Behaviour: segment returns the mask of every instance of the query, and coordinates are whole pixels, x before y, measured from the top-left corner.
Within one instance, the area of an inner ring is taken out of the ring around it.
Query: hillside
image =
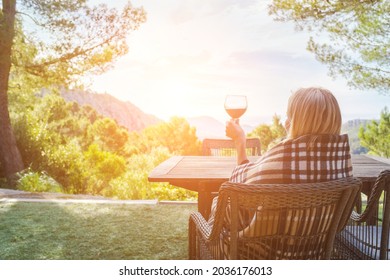
[[[351,151],[352,154],[363,154],[367,153],[367,149],[363,147],[360,145],[360,141],[358,137],[358,133],[361,126],[365,127],[372,120],[367,120],[355,119],[347,122],[342,125],[341,132],[344,133],[348,134],[350,143]]]
[[[206,116],[202,116],[200,117],[188,118],[187,120],[190,125],[196,128],[196,132],[197,136],[201,141],[205,138],[224,138],[225,136],[225,128],[224,124],[211,117]]]
[[[104,116],[115,119],[119,124],[125,127],[130,131],[139,131],[149,126],[161,122],[158,118],[152,115],[144,113],[144,112],[130,102],[124,102],[108,94],[100,94],[82,91],[68,91],[62,90],[61,94],[64,99],[69,102],[73,101],[82,106],[85,105],[89,105],[95,109],[99,113]]]

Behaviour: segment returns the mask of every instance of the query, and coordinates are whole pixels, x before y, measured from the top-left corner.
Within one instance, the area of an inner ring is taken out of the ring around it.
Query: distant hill
[[[217,120],[211,117],[206,116],[203,116],[199,117],[187,118],[188,123],[192,126],[196,128],[196,132],[197,136],[201,141],[205,138],[225,138],[225,125]]]
[[[360,141],[358,137],[358,133],[361,126],[366,127],[367,124],[371,122],[371,120],[354,119],[347,122],[342,125],[341,132],[344,133],[348,134],[350,143],[351,151],[352,154],[364,154],[368,152],[368,150],[360,145]]]
[[[152,115],[144,113],[144,112],[130,102],[124,102],[108,94],[101,94],[83,91],[68,91],[62,90],[61,94],[64,99],[69,102],[73,101],[82,106],[89,105],[102,115],[116,120],[121,125],[125,127],[130,131],[140,131],[148,126],[153,125],[161,121],[156,117]]]

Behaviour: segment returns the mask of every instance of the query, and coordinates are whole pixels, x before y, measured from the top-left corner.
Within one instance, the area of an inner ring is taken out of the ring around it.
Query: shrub
[[[111,180],[120,176],[126,171],[126,162],[124,158],[118,155],[105,151],[100,150],[96,144],[92,144],[84,154],[85,158],[85,164],[84,168],[88,169],[89,176],[87,184],[87,192],[93,194],[101,194],[105,193],[105,188],[109,187],[109,183]]]
[[[77,141],[72,141],[64,145],[60,145],[56,147],[47,147],[44,152],[45,160],[42,165],[41,168],[46,171],[54,178],[63,185],[66,193],[86,193],[86,182],[89,175],[89,171],[85,164],[85,159],[80,146],[78,145]]]
[[[20,177],[17,182],[17,189],[25,191],[34,192],[62,192],[62,186],[54,179],[43,172],[35,172],[30,169],[27,169],[19,174]]]
[[[157,147],[157,148],[153,148],[149,154],[140,154],[131,156],[129,160],[129,166],[126,173],[119,177],[109,182],[109,187],[104,190],[103,195],[113,197],[120,199],[147,199],[170,200],[196,200],[196,193],[180,188],[171,185],[167,183],[154,183],[148,182],[148,175],[152,170],[156,166],[171,156],[167,147]]]

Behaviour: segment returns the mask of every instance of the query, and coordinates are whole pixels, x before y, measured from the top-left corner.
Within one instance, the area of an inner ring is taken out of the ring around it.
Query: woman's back
[[[230,179],[231,182],[248,183],[299,183],[322,182],[352,176],[352,169],[348,135],[306,135],[293,139],[288,139],[273,147],[257,162],[240,165],[235,168]]]

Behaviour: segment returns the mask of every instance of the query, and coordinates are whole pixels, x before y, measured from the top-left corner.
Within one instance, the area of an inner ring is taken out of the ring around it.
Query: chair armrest
[[[367,205],[363,213],[359,213],[355,211],[353,211],[350,217],[353,221],[359,223],[367,221],[375,212],[376,211],[376,207],[379,201],[380,197],[382,193],[385,189],[388,183],[389,185],[390,183],[390,170],[383,170],[379,175],[373,187],[368,200]]]
[[[210,241],[215,240],[219,238],[219,234],[217,234],[215,228],[213,229],[204,218],[202,214],[198,212],[191,213],[190,220],[194,223],[196,227],[199,231],[202,236],[202,238],[208,241]]]

